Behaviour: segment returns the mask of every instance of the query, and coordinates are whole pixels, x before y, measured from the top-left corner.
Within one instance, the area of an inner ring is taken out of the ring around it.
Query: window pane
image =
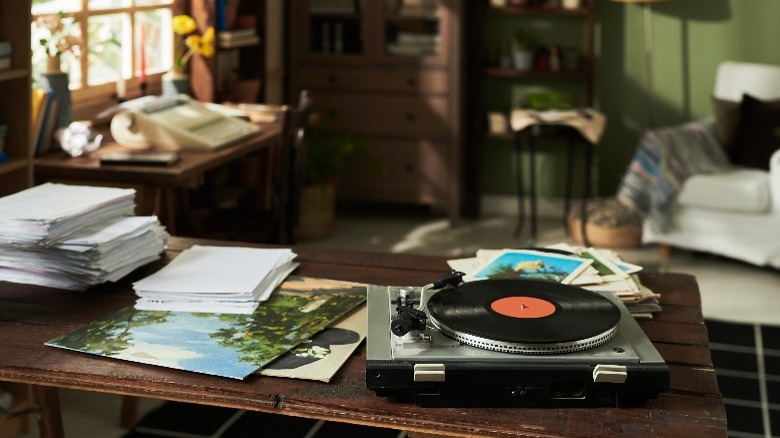
[[[170,9],[159,9],[155,10],[136,13],[135,17],[136,27],[136,39],[138,49],[136,59],[136,75],[140,76],[141,70],[141,36],[143,27],[145,67],[147,74],[164,72],[171,69],[173,57],[173,35],[171,31],[171,20],[172,14]]]
[[[80,10],[81,4],[81,0],[33,0],[31,11],[33,15],[52,14],[60,12],[75,12]]]
[[[88,85],[117,81],[120,70],[125,78],[130,77],[131,43],[129,14],[124,13],[105,15],[89,17],[88,25],[89,39],[88,38],[89,50]]]
[[[89,0],[88,5],[89,10],[112,9],[131,6],[130,0]]]
[[[174,0],[136,0],[135,3],[136,6],[163,5],[166,5],[173,4]]]

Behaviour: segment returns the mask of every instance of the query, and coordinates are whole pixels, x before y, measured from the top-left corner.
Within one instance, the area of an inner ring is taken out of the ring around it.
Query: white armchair
[[[759,266],[771,266],[780,269],[780,149],[771,154],[768,170],[735,166],[728,166],[727,170],[693,174],[680,180],[682,184],[666,209],[664,227],[657,227],[646,220],[643,229],[643,243],[656,243],[716,254],[741,260]],[[714,98],[734,102],[736,109],[744,94],[748,94],[762,101],[780,99],[780,67],[749,63],[723,62],[718,68]],[[702,125],[715,133],[715,121],[707,120]]]

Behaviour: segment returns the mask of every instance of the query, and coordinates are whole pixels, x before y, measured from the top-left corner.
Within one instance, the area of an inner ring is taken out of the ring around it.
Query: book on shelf
[[[248,29],[243,29],[227,31],[222,31],[217,33],[217,39],[219,47],[226,48],[239,47],[260,44],[260,38],[253,27]]]
[[[404,0],[399,6],[396,12],[398,15],[416,17],[429,17],[435,16],[439,6],[439,0]]]
[[[6,70],[10,69],[11,65],[11,61],[12,49],[11,43],[8,41],[0,41],[0,70]]]
[[[11,65],[12,48],[10,42],[6,41],[0,41],[0,70],[5,70],[10,69]]]
[[[33,148],[37,141],[38,126],[40,117],[47,91],[47,89],[42,87],[37,87],[31,89],[31,111],[30,136]]]
[[[59,113],[60,99],[53,90],[47,89],[43,100],[38,119],[34,146],[35,156],[39,156],[47,152],[50,148]]]
[[[0,57],[10,57],[12,53],[12,46],[10,42],[8,41],[0,41]]]
[[[245,29],[226,30],[217,32],[217,38],[221,41],[228,41],[256,37],[257,33],[255,28],[247,28]]]
[[[0,162],[4,161],[7,157],[7,153],[5,151],[5,138],[7,131],[8,126],[5,122],[0,122]]]
[[[309,10],[313,14],[355,14],[357,11],[355,3],[355,0],[311,0]]]

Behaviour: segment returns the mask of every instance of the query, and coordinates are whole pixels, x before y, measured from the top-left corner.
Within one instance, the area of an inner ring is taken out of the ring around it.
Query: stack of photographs
[[[625,262],[617,253],[609,250],[575,246],[562,243],[550,246],[528,249],[482,249],[477,252],[475,257],[449,260],[448,264],[452,269],[465,273],[464,281],[476,281],[488,279],[531,279],[556,282],[576,286],[593,291],[608,291],[616,294],[636,318],[651,318],[654,312],[660,311],[659,295],[643,285],[637,274],[642,270],[641,266]]]

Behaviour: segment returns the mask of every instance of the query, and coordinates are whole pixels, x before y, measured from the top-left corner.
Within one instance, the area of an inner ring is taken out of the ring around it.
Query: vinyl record
[[[428,299],[426,307],[432,323],[444,334],[466,344],[481,348],[512,353],[552,354],[583,350],[608,342],[614,335],[622,313],[613,302],[598,294],[576,287],[551,282],[521,279],[498,279],[471,282],[437,292]]]

